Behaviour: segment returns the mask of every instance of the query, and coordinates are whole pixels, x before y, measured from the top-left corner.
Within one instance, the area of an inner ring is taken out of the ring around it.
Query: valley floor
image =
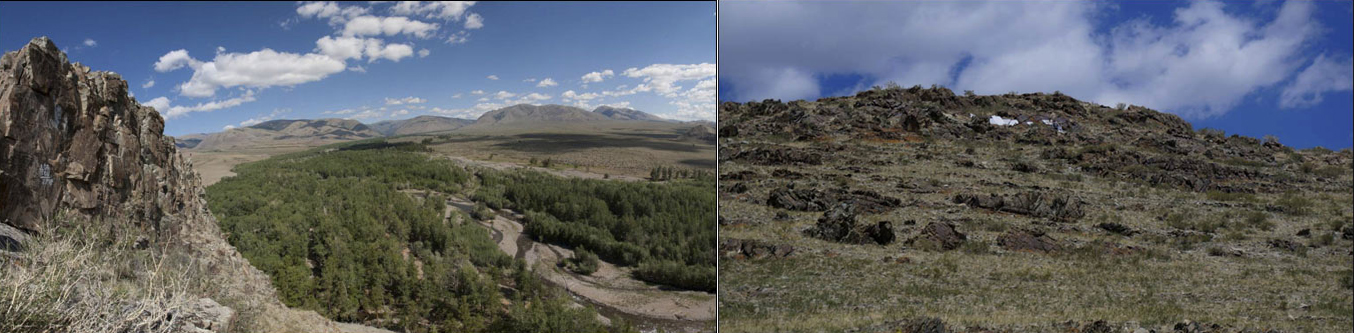
[[[601,314],[609,318],[619,318],[628,321],[642,329],[659,329],[685,332],[714,331],[716,301],[713,294],[695,291],[676,290],[639,281],[631,277],[630,269],[602,261],[597,271],[590,275],[579,275],[559,267],[559,263],[573,255],[573,251],[556,245],[536,242],[523,233],[523,225],[515,219],[521,214],[505,210],[488,223],[477,222],[490,229],[499,247],[504,253],[526,260],[532,270],[551,284],[567,290],[578,299],[598,307]],[[453,196],[448,202],[448,207],[456,207],[468,216],[473,208],[473,202]]]

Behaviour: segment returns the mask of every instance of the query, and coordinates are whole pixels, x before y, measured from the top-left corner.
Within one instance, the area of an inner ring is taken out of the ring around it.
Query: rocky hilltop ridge
[[[18,237],[40,236],[47,231],[68,228],[78,220],[94,224],[93,228],[134,235],[137,249],[151,249],[166,256],[186,258],[202,269],[200,282],[218,289],[194,293],[211,307],[174,309],[168,313],[212,319],[200,321],[166,319],[155,326],[163,330],[193,332],[231,330],[231,323],[251,322],[244,329],[264,329],[270,331],[337,331],[334,325],[315,314],[289,311],[278,301],[266,275],[251,266],[224,238],[203,197],[204,191],[191,163],[178,152],[173,138],[163,135],[165,120],[154,108],[144,106],[128,95],[128,83],[116,73],[91,70],[88,66],[72,63],[50,38],[40,37],[0,58],[0,224],[17,230]],[[73,237],[100,237],[78,234]]]
[[[1271,138],[1257,139],[1210,129],[1194,129],[1190,123],[1175,115],[1132,105],[1110,107],[1077,100],[1064,94],[957,95],[944,87],[873,89],[850,96],[825,98],[814,101],[783,102],[776,100],[742,103],[724,102],[720,107],[721,137],[777,136],[790,141],[830,141],[831,137],[882,142],[921,142],[927,139],[978,142],[1003,142],[1044,148],[1030,159],[1058,160],[1073,164],[1094,175],[1140,180],[1152,184],[1180,187],[1199,192],[1212,191],[1253,193],[1295,191],[1315,186],[1334,191],[1354,184],[1322,181],[1339,179],[1301,170],[1308,168],[1349,168],[1353,159],[1348,150],[1330,155],[1295,150]],[[774,147],[722,146],[720,161],[756,156],[797,159],[827,153],[795,148],[770,151]]]

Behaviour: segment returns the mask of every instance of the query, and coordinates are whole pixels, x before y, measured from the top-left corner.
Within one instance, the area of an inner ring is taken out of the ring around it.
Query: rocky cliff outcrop
[[[127,83],[116,73],[91,71],[89,67],[69,62],[50,39],[37,38],[19,51],[6,53],[0,63],[0,155],[0,221],[23,230],[34,230],[38,224],[50,219],[59,208],[68,207],[91,216],[114,217],[141,223],[134,226],[156,236],[166,236],[215,227],[201,197],[202,189],[189,163],[177,153],[172,138],[163,135],[164,119],[152,108],[141,105],[127,94]]]
[[[248,304],[260,328],[272,331],[336,331],[334,325],[315,314],[289,311],[278,301],[267,277],[244,260],[225,240],[203,198],[204,190],[190,162],[178,153],[173,138],[163,135],[165,120],[154,108],[144,106],[128,95],[128,84],[117,73],[93,71],[87,66],[70,62],[54,43],[45,37],[33,39],[19,51],[7,52],[0,60],[0,223],[30,235],[71,220],[95,221],[110,229],[139,236],[148,247],[190,259],[202,267],[204,278],[220,290],[197,296],[234,300],[233,304]],[[228,325],[216,324],[223,312],[233,314],[243,309],[224,309],[209,298],[186,310],[183,318],[198,318],[203,320],[173,321],[185,331],[223,331]],[[80,216],[56,219],[58,212]]]

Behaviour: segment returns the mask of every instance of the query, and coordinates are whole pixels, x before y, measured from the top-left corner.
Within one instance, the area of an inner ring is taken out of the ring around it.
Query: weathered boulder
[[[1066,194],[1056,194],[1039,191],[1019,193],[1008,197],[995,194],[987,195],[965,194],[959,194],[954,197],[953,202],[974,207],[1006,212],[1035,217],[1047,218],[1064,222],[1074,221],[1085,216],[1083,209],[1085,203],[1081,200]]]
[[[224,306],[209,298],[202,298],[188,306],[186,310],[180,315],[180,319],[184,326],[183,329],[187,332],[229,332],[231,323],[235,316],[235,311],[228,307]]]
[[[909,246],[936,251],[947,251],[959,248],[967,239],[967,235],[957,230],[954,225],[946,222],[931,222],[921,229],[918,235],[908,241]]]
[[[1021,251],[1040,252],[1047,253],[1059,251],[1063,248],[1058,241],[1047,235],[1043,231],[1028,229],[1011,230],[998,237],[998,245],[1007,250],[1014,251]]]
[[[788,147],[780,148],[761,148],[759,147],[735,152],[728,159],[733,160],[744,161],[751,164],[764,165],[821,165],[824,157],[820,153],[800,148],[792,148]]]
[[[885,196],[872,191],[860,190],[849,191],[845,189],[828,190],[783,188],[771,190],[767,200],[767,205],[772,207],[800,211],[824,211],[838,203],[851,202],[858,212],[866,214],[875,214],[885,212],[902,205],[901,199]]]
[[[721,241],[720,248],[721,255],[728,258],[742,258],[753,259],[776,258],[782,258],[790,256],[794,254],[795,250],[793,246],[782,244],[773,244],[765,241],[746,239],[726,238]]]
[[[895,238],[891,223],[884,221],[873,224],[860,224],[856,218],[857,212],[856,205],[851,202],[843,202],[835,205],[823,214],[815,225],[809,229],[805,230],[806,234],[812,237],[837,242],[853,244],[866,244],[873,243],[883,245],[890,244]]]

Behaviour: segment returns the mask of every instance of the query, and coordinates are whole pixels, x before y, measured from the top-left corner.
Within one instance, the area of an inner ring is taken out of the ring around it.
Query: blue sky
[[[430,114],[474,119],[484,112],[517,103],[574,105],[590,109],[600,105],[626,106],[677,120],[715,119],[715,6],[714,2],[652,3],[341,2],[171,3],[0,3],[0,49],[15,51],[34,37],[49,36],[76,62],[123,75],[139,102],[157,107],[166,118],[168,135],[208,132],[275,119],[339,117],[371,122]]]
[[[719,99],[730,102],[773,98],[788,100],[844,95],[891,81],[903,86],[940,84],[960,92],[971,89],[980,94],[1059,91],[1080,99],[1110,105],[1122,102],[1178,114],[1198,127],[1210,127],[1253,137],[1274,135],[1288,146],[1342,148],[1354,146],[1354,77],[1354,45],[1354,6],[1349,2],[1235,2],[1189,1],[1091,2],[1057,1],[1031,2],[843,2],[721,2]]]

